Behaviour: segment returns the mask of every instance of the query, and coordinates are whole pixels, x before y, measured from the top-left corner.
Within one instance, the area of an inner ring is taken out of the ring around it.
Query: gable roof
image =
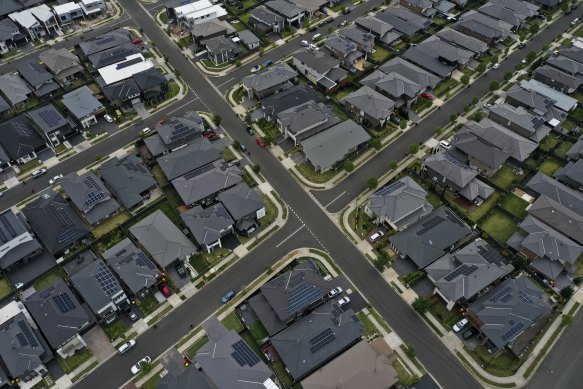
[[[253,18],[269,25],[280,24],[284,22],[284,18],[267,9],[263,4],[259,6],[254,8],[250,10],[250,14],[252,18]]]
[[[100,170],[100,175],[103,180],[123,205],[127,208],[131,208],[143,201],[142,193],[155,186],[156,182],[152,175],[140,159],[137,158],[133,153],[121,159],[115,157],[110,159],[101,165]]]
[[[194,111],[187,111],[181,116],[177,117],[173,117],[165,122],[165,123],[156,127],[157,133],[165,145],[171,145],[191,137],[194,135],[202,136],[201,133],[205,130],[204,121],[198,113]]]
[[[96,315],[107,305],[110,304],[115,296],[122,291],[120,284],[111,271],[101,259],[96,258],[92,261],[89,261],[86,265],[76,273],[72,274],[70,278],[75,288],[81,295],[85,301]],[[108,280],[106,283],[102,280]]]
[[[227,189],[238,184],[243,181],[240,169],[236,166],[229,166],[225,163],[218,161],[214,163],[207,165],[205,169],[198,169],[193,172],[172,180],[172,184],[186,205],[187,204],[193,204],[222,190]]]
[[[490,143],[486,140],[471,133],[467,132],[468,133],[459,133],[454,136],[452,143],[456,150],[461,151],[466,156],[479,161],[491,169],[497,170],[511,155],[507,152]]]
[[[80,240],[89,234],[89,230],[72,209],[69,204],[59,193],[50,189],[45,191],[35,200],[27,204],[22,210],[22,212],[35,233],[52,254],[60,253],[68,248],[72,243]]]
[[[569,93],[579,88],[583,85],[583,80],[579,79],[556,68],[548,65],[538,67],[535,71],[534,76],[536,80],[544,83],[550,86],[550,85],[546,83],[560,84],[564,87],[568,89]]]
[[[219,34],[230,35],[236,32],[236,31],[227,21],[221,20],[215,18],[203,23],[196,24],[192,26],[190,30],[193,37],[199,39],[207,37],[212,35]]]
[[[34,89],[34,94],[40,97],[48,94],[60,88],[60,86],[53,80],[53,76],[44,67],[34,60],[28,60],[17,64],[16,68],[21,75]]]
[[[46,147],[46,143],[37,132],[26,118],[24,113],[20,115],[0,124],[0,144],[12,161],[14,161],[31,154],[32,152],[37,151]]]
[[[223,153],[221,147],[217,144],[211,142],[205,138],[199,138],[185,147],[163,156],[157,158],[157,162],[168,179],[171,180],[200,168],[222,158]]]
[[[356,43],[349,40],[348,39],[338,35],[334,35],[327,38],[324,43],[325,47],[332,51],[341,53],[345,58],[349,54],[357,51]]]
[[[552,176],[558,179],[558,180],[566,182],[571,185],[575,184],[579,185],[583,184],[583,160],[580,159],[575,162],[571,161],[565,166],[558,169]]]
[[[110,102],[112,102],[117,99],[120,99],[122,102],[126,100],[134,98],[140,95],[140,90],[138,86],[132,78],[128,78],[117,83],[112,84],[102,87],[103,94],[107,97]]]
[[[464,65],[470,61],[474,55],[473,51],[466,50],[450,44],[442,40],[436,36],[432,36],[415,46],[410,48],[404,53],[402,57],[428,70],[442,78],[448,77],[458,65]]]
[[[8,111],[11,107],[9,103],[0,95],[0,113]],[[0,378],[1,380],[1,375]]]
[[[567,73],[571,75],[576,76],[579,78],[583,77],[583,64],[572,60],[566,57],[560,55],[557,57],[551,57],[546,60],[546,64],[550,65]]]
[[[355,20],[355,24],[360,27],[364,29],[372,32],[376,34],[381,37],[386,34],[393,30],[393,26],[387,22],[378,18],[374,16],[363,16]]]
[[[583,49],[580,48],[576,46],[573,47],[564,49],[559,52],[561,56],[563,56],[577,62],[581,64],[583,64]]]
[[[452,154],[441,150],[439,153],[431,154],[423,161],[423,165],[437,173],[456,185],[460,188],[464,188],[478,175],[478,171],[470,166],[469,164],[461,160]]]
[[[502,38],[508,36],[511,32],[513,26],[507,22],[490,17],[475,10],[471,10],[461,15],[460,20],[453,27],[462,26],[479,34],[488,38],[493,39]]]
[[[229,229],[233,225],[233,221],[224,206],[219,203],[204,209],[198,205],[180,214],[181,218],[192,234],[194,238],[199,245],[209,245],[215,242],[223,236],[225,231]]]
[[[84,328],[90,323],[92,319],[72,292],[62,279],[58,280],[28,296],[25,301],[25,305],[40,328],[53,349],[58,349],[63,346],[80,332]]]
[[[248,186],[246,183],[242,182],[234,187],[220,193],[217,197],[230,214],[234,221],[238,221],[243,218],[263,208],[264,206],[262,199],[256,191]]]
[[[442,39],[451,43],[458,46],[471,51],[477,54],[482,54],[488,50],[488,44],[476,38],[469,36],[449,27],[447,27],[439,31],[435,34]]]
[[[242,49],[230,39],[223,36],[219,36],[211,38],[201,41],[201,44],[205,45],[207,50],[211,54],[220,54],[226,52],[232,52],[236,54],[242,53]]]
[[[30,325],[23,313],[19,312],[18,314],[0,325],[0,355],[11,376],[18,377],[33,371],[43,364],[41,358],[46,354],[42,344],[39,340],[40,336]]]
[[[262,71],[256,73],[256,74],[243,77],[242,82],[244,86],[259,93],[266,90],[287,82],[297,77],[297,72],[285,63],[280,64],[276,64]]]
[[[396,73],[403,77],[424,88],[429,88],[433,89],[441,80],[440,78],[413,64],[400,57],[395,57],[384,64],[378,69],[387,74]]]
[[[539,219],[547,224],[580,244],[583,244],[583,217],[572,210],[557,202],[543,194],[532,204],[528,210],[529,214]]]
[[[155,67],[151,67],[151,68],[135,74],[132,77],[137,85],[143,92],[147,91],[152,88],[154,88],[167,83],[166,77]]]
[[[478,8],[479,12],[499,20],[505,21],[515,27],[520,27],[524,23],[526,19],[526,15],[521,15],[511,10],[490,2],[489,2]]]
[[[36,239],[28,230],[23,221],[9,208],[0,214],[0,268],[5,269],[23,259],[32,255],[38,250],[43,250],[40,244]]]
[[[0,90],[6,98],[13,106],[27,100],[32,91],[28,86],[23,79],[22,79],[15,73],[8,73],[6,74],[0,75]]]
[[[529,138],[539,143],[550,131],[549,127],[544,126],[545,120],[543,117],[536,116],[527,111],[522,106],[514,107],[506,103],[501,104],[495,104],[489,108],[489,118],[508,128],[512,126],[516,126],[529,133]]]
[[[56,49],[50,48],[41,52],[38,57],[54,74],[61,78],[64,78],[75,73],[83,71],[83,69],[79,62],[79,58],[75,55],[65,48]]]
[[[577,106],[578,102],[577,100],[567,95],[557,91],[538,81],[533,79],[529,80],[522,80],[519,86],[529,91],[533,91],[538,93],[546,97],[555,101],[554,106],[566,112],[568,112],[573,109]]]
[[[583,215],[583,198],[580,192],[574,190],[564,184],[541,172],[537,172],[526,185],[528,189],[540,195],[545,195],[567,208],[578,214]]]
[[[164,269],[173,262],[178,259],[185,259],[196,251],[196,247],[168,217],[161,210],[157,210],[129,228],[131,233],[157,262],[160,267]]]
[[[540,7],[536,5],[526,1],[518,0],[490,0],[490,2],[514,11],[517,15],[522,15],[528,18],[538,15]]]
[[[271,0],[267,2],[266,1],[265,6],[270,9],[279,14],[291,19],[304,12],[305,12],[305,8],[303,6],[290,2],[283,0]]]
[[[92,90],[86,85],[85,85],[72,91],[66,94],[62,97],[62,101],[66,108],[79,120],[84,119],[84,118],[104,109],[104,107],[94,96]]]
[[[256,43],[260,43],[260,39],[252,32],[249,30],[244,30],[237,32],[238,36],[244,44],[249,45]]]
[[[122,28],[118,28],[120,29],[113,30],[104,34],[80,43],[79,42],[79,46],[82,52],[87,56],[130,42],[131,42],[130,33],[126,30]]]
[[[573,144],[567,152],[567,157],[574,160],[581,158],[583,155],[583,139],[579,139],[578,141]]]
[[[349,104],[377,120],[386,119],[390,117],[395,107],[395,102],[387,97],[379,93],[370,87],[365,85],[359,89],[349,94],[340,100],[342,103]]]
[[[311,13],[316,11],[320,9],[327,4],[328,4],[328,0],[289,0],[293,3],[304,8],[307,12]]]
[[[275,117],[281,112],[296,106],[301,105],[310,101],[317,103],[321,101],[321,97],[313,88],[306,84],[299,84],[271,96],[265,98],[260,101],[265,114],[271,117]]]
[[[111,65],[125,60],[128,57],[140,53],[141,51],[129,41],[122,44],[90,55],[89,54],[87,58],[93,66],[94,69],[97,70],[103,67]]]
[[[342,36],[356,43],[365,51],[369,52],[369,53],[373,51],[375,42],[374,41],[374,36],[370,33],[356,27],[347,27],[341,29],[338,33]]]
[[[64,130],[60,133],[64,134],[68,130],[75,128],[77,126],[68,118],[64,117],[58,109],[53,104],[48,104],[41,107],[28,111],[27,114],[33,123],[47,135],[56,130]]]
[[[444,296],[454,303],[462,299],[469,300],[494,282],[510,273],[515,268],[492,246],[482,239],[477,239],[453,253],[448,253],[425,268],[427,275]]]
[[[15,0],[1,0],[0,3],[0,16],[3,17],[14,12],[21,10],[24,6],[22,4]]]
[[[552,109],[556,102],[550,98],[544,96],[534,91],[524,89],[518,85],[513,85],[508,91],[506,101],[510,104],[515,104],[515,101],[526,106],[529,109],[536,115],[543,116]]]

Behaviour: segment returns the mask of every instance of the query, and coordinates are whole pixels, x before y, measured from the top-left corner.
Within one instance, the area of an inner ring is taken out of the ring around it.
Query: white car
[[[337,287],[333,289],[328,293],[328,297],[331,298],[343,292],[343,289],[341,287]]]
[[[490,107],[491,109],[493,105],[489,103],[487,103],[483,106],[489,109]]]
[[[575,25],[579,22],[579,18],[575,18],[571,23],[571,25]]]
[[[521,62],[521,64],[525,65],[529,62],[525,59],[523,59]]]
[[[445,149],[448,150],[450,149],[452,145],[451,144],[450,142],[446,140],[442,140],[441,142],[440,140],[440,146]]]
[[[146,356],[135,364],[135,365],[131,367],[131,371],[134,375],[139,373],[142,369],[142,365],[151,363],[152,359],[148,356]]]
[[[145,128],[141,131],[142,136],[143,135],[146,135],[150,133],[151,131],[152,130],[148,127],[147,127]]]
[[[319,47],[313,44],[309,44],[308,48],[313,51],[319,51]]]
[[[342,298],[337,302],[340,307],[347,305],[351,300],[350,299],[348,296],[346,296]]]
[[[108,122],[111,123],[113,122],[113,118],[109,115],[105,114],[107,115],[104,115],[104,119]]]
[[[135,346],[136,342],[137,341],[133,339],[123,344],[118,348],[118,352],[123,355],[129,351],[129,350]]]
[[[377,232],[370,236],[369,240],[372,244],[373,243],[380,239],[384,236],[384,233],[381,231],[377,231]]]
[[[303,40],[302,39],[301,44],[303,47],[308,47],[309,45],[309,44],[307,40]]]
[[[497,69],[501,66],[500,65],[499,63],[495,63],[493,66],[493,69]]]
[[[45,174],[46,174],[47,170],[43,168],[36,170],[31,173],[32,177],[35,178],[39,177]]]
[[[251,73],[255,73],[259,71],[261,69],[260,65],[258,65],[254,66],[251,70]]]
[[[453,328],[454,332],[458,333],[458,332],[462,330],[464,326],[468,324],[468,322],[469,322],[467,318],[465,318],[454,324]]]
[[[56,182],[62,178],[63,178],[63,174],[59,174],[55,176],[49,180],[49,184],[52,185],[56,183]]]

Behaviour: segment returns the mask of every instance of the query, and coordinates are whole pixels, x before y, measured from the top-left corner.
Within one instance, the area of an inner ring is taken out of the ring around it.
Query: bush
[[[407,122],[406,120],[402,120],[400,124],[400,128],[404,130],[407,126]]]
[[[453,122],[457,120],[458,114],[456,113],[451,113],[450,116],[450,121]]]
[[[375,189],[378,185],[378,179],[375,177],[370,177],[367,181],[367,187],[370,189]]]
[[[469,76],[464,74],[460,79],[461,83],[465,85],[468,85],[470,81],[470,77]]]
[[[528,260],[525,257],[521,256],[517,256],[512,260],[512,264],[517,270],[521,270],[527,268],[529,263],[528,264]]]
[[[234,148],[238,150],[240,149],[241,143],[237,140],[236,139],[233,143],[233,148]]]
[[[412,306],[419,314],[424,315],[428,310],[430,306],[430,302],[428,298],[423,296],[419,296],[413,301]]]
[[[500,85],[498,81],[493,81],[490,83],[489,90],[491,91],[495,91],[499,89],[500,87]]]
[[[411,359],[415,358],[416,354],[413,346],[405,345],[404,346],[404,351],[407,356]]]
[[[504,77],[503,75],[505,81],[508,81],[513,77],[513,73],[510,71],[508,71],[504,73]]]
[[[537,55],[536,52],[532,51],[530,51],[526,56],[526,58],[529,63],[534,61],[535,60]]]
[[[479,98],[477,97],[473,97],[472,101],[472,105],[476,105],[479,101]]]
[[[483,73],[486,69],[486,65],[484,63],[480,63],[477,67],[477,71],[481,73]]]
[[[529,29],[530,33],[535,34],[539,33],[540,27],[539,23],[535,22],[534,22],[530,25]]]
[[[573,295],[574,291],[572,287],[568,286],[562,289],[561,288],[560,294],[563,299],[567,300]]]
[[[236,67],[240,67],[242,64],[241,60],[236,60],[235,65]]]
[[[376,150],[380,150],[382,147],[382,143],[380,139],[378,138],[372,138],[369,142],[370,145]]]
[[[471,108],[469,104],[465,104],[463,108],[464,112],[467,112],[465,113],[469,112],[470,108]]]
[[[259,164],[254,164],[252,167],[252,169],[257,175],[260,171],[260,166]]]
[[[415,155],[413,154],[417,154],[419,150],[419,145],[417,144],[412,144],[409,149],[409,153]]]
[[[439,127],[437,127],[435,128],[435,132],[438,136],[439,135],[443,132],[443,128]]]
[[[392,160],[394,161],[391,161],[390,166],[392,170],[393,168],[393,170],[397,168],[398,166],[398,162],[396,160]]]
[[[219,126],[222,121],[222,117],[220,115],[216,114],[214,114],[212,118],[213,123],[218,126]]]
[[[345,161],[343,165],[343,169],[347,172],[349,173],[353,171],[355,167],[353,163],[350,161]]]

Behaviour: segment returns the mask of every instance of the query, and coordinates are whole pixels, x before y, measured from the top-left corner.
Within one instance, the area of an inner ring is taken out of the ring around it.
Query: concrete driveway
[[[101,362],[109,358],[112,354],[116,352],[107,336],[100,326],[98,324],[82,336],[83,340],[86,342],[87,346],[91,351],[97,360]]]

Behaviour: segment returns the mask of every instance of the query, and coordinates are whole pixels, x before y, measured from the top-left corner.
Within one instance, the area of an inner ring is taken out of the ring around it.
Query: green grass
[[[106,325],[102,326],[103,329],[109,338],[114,340],[120,337],[124,334],[127,329],[127,328],[123,321],[122,321],[118,319],[109,325]]]
[[[501,195],[501,192],[495,192],[486,199],[479,207],[475,207],[470,213],[464,208],[456,202],[456,198],[449,192],[445,192],[445,198],[451,206],[455,208],[459,213],[463,214],[467,217],[474,222],[478,222],[496,203]]]
[[[164,192],[168,201],[174,208],[178,208],[183,205],[184,205],[184,202],[177,191],[174,187],[175,186],[169,186],[164,189]]]
[[[328,171],[323,173],[317,173],[314,169],[308,162],[300,164],[297,168],[303,177],[314,183],[324,183],[330,180],[335,177],[338,172],[334,169]]]
[[[367,57],[370,59],[378,63],[381,63],[387,60],[391,54],[390,51],[384,48],[377,45],[375,45],[374,49],[375,51]]]
[[[268,337],[269,335],[267,331],[259,319],[249,325],[249,330],[253,336],[256,340],[260,341]]]
[[[522,218],[527,217],[528,213],[526,210],[527,205],[528,207],[528,202],[524,200],[513,194],[510,194],[502,201],[501,206],[508,211],[514,215],[518,217]]]
[[[141,387],[143,389],[156,389],[158,381],[160,381],[162,377],[161,378],[161,373],[157,373],[159,374],[155,374],[144,383]]]
[[[71,379],[71,380],[73,383],[79,380],[84,376],[94,369],[99,363],[100,362],[96,361],[91,364],[85,369],[77,375],[72,378]]]
[[[384,329],[387,333],[389,333],[393,331],[391,329],[386,322],[374,308],[369,308],[369,310],[372,315],[376,320]]]
[[[548,158],[544,161],[538,168],[539,171],[545,173],[546,175],[551,176],[562,166],[561,163],[553,159]]]
[[[225,148],[223,151],[223,159],[227,162],[231,162],[237,159],[237,158],[234,153],[233,153],[229,147],[225,147]]]
[[[138,305],[146,317],[147,316],[149,315],[153,312],[162,304],[154,297],[154,295],[150,293],[139,301]]]
[[[463,318],[463,315],[454,309],[448,310],[445,303],[441,298],[436,295],[434,295],[429,298],[431,304],[428,311],[447,329],[450,329],[457,322]]]
[[[459,83],[458,81],[452,78],[443,81],[439,83],[433,91],[433,94],[438,97],[440,97],[444,95],[449,91],[456,87]]]
[[[281,359],[279,360],[271,363],[271,366],[284,388],[289,388],[293,385],[293,380],[289,374],[287,373],[286,368],[282,360]]]
[[[62,278],[63,280],[64,276],[63,272],[60,267],[57,267],[34,282],[33,285],[36,290],[39,290],[51,284],[57,280]]]
[[[231,65],[231,63],[230,62],[226,62],[218,65],[207,59],[203,59],[201,62],[203,63],[205,67],[212,69],[222,69],[227,67]]]
[[[376,327],[372,322],[364,313],[365,312],[359,312],[357,315],[358,317],[364,325],[364,336],[367,337],[376,334],[378,334],[378,331]]]
[[[166,12],[167,11],[162,11],[159,18],[163,24],[168,24],[168,16]]]
[[[245,97],[245,92],[243,87],[239,87],[238,89],[233,92],[232,97],[235,102],[235,103],[239,104],[242,102],[244,95]]]
[[[57,361],[65,373],[69,373],[73,371],[81,365],[91,357],[92,353],[86,348],[78,351],[71,356],[65,359],[57,355]]]
[[[100,224],[93,228],[92,232],[95,237],[99,238],[109,233],[114,229],[128,220],[132,217],[131,213],[127,211],[124,211],[108,219],[104,222]]]
[[[508,190],[519,183],[519,176],[517,176],[512,172],[513,166],[504,165],[490,178],[492,182],[503,189]]]
[[[486,232],[501,244],[505,244],[510,237],[518,228],[517,224],[508,216],[498,211],[495,211],[485,219],[480,225],[481,229]]]
[[[231,312],[230,314],[225,317],[222,321],[223,325],[229,330],[234,330],[238,333],[244,330],[245,327],[239,318],[235,313],[236,312]]]
[[[522,365],[523,361],[512,354],[508,351],[502,350],[494,359],[485,346],[479,345],[473,350],[469,350],[466,346],[465,350],[482,366],[486,366],[485,370],[489,373],[501,377],[513,375],[520,366]]]
[[[186,356],[190,359],[192,359],[196,354],[199,349],[206,344],[209,340],[208,336],[205,335],[198,340],[185,351]]]
[[[441,200],[439,197],[439,196],[432,192],[429,192],[427,196],[426,195],[426,200],[435,208],[439,208],[442,204]]]
[[[539,146],[541,150],[545,151],[549,151],[553,148],[559,143],[559,139],[553,134],[549,134],[540,142]]]
[[[1,278],[0,281],[0,299],[2,299],[7,296],[11,294],[12,294],[13,291],[7,278]]]
[[[168,304],[166,306],[161,309],[158,313],[147,322],[148,327],[149,326],[156,323],[169,313],[173,308],[172,305]],[[170,288],[172,289],[176,292],[176,288]],[[172,280],[168,280],[170,284],[170,282]]]
[[[120,228],[116,228],[109,233],[101,237],[101,238],[94,246],[94,250],[96,253],[101,254],[115,245],[120,242],[127,237],[126,233]]]
[[[58,144],[60,145],[55,146],[54,150],[56,155],[62,154],[63,152],[67,151],[67,149],[65,145],[61,143],[62,144]]]
[[[583,107],[579,106],[577,106],[574,110],[570,112],[570,115],[574,116],[577,120],[582,121],[583,119]]]
[[[565,141],[561,143],[557,149],[555,149],[554,154],[559,157],[565,159],[567,155],[568,150],[573,146],[573,143]]]
[[[350,226],[357,234],[360,238],[364,239],[373,226],[371,218],[364,212],[364,207],[360,207],[358,210],[358,223],[356,223],[356,212],[354,211],[351,212],[348,217],[348,221]]]
[[[391,361],[391,363],[398,375],[398,381],[400,385],[404,385],[409,382],[408,381],[410,376],[410,374],[407,369],[406,370],[402,363],[399,359],[395,358],[395,359]]]
[[[209,267],[209,266],[205,259],[203,255],[199,254],[195,256],[194,256],[189,259],[189,261],[191,265],[196,271],[199,275],[204,273],[204,272],[208,271]]]
[[[164,186],[169,183],[169,181],[160,167],[161,166],[156,166],[151,170],[152,174],[160,186]]]
[[[37,159],[34,159],[30,161],[23,164],[18,165],[18,169],[20,170],[20,174],[22,174],[35,169],[41,166],[43,162]]]
[[[340,100],[348,95],[353,92],[357,90],[357,88],[346,86],[348,87],[345,87],[336,93],[333,97],[336,101],[340,101]]]

